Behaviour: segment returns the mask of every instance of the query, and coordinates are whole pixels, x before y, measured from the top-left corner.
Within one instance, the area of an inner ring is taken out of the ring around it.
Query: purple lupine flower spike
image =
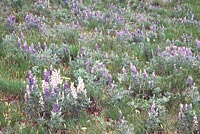
[[[35,83],[34,77],[30,69],[28,72],[28,78],[30,87],[34,85]]]
[[[37,48],[39,53],[41,50],[42,50],[40,42],[38,42],[38,47]]]
[[[48,99],[51,95],[50,90],[49,89],[45,89],[45,95]]]
[[[109,75],[109,81],[108,81],[110,85],[113,81],[113,79],[111,75]]]
[[[59,93],[57,85],[55,88],[54,86],[54,93],[55,97],[57,97]]]
[[[54,103],[53,107],[53,111],[54,113],[58,113],[59,111],[59,107],[58,103]]]
[[[190,75],[189,77],[189,86],[191,87],[193,84],[193,79]]]
[[[20,38],[18,38],[18,48],[21,48],[21,45],[22,43]]]
[[[24,34],[25,33],[21,32],[21,38],[24,39]]]
[[[118,116],[118,121],[120,121],[120,123],[123,119],[123,115],[121,110],[120,109]]]
[[[29,52],[31,53],[35,53],[35,50],[33,42],[29,48]]]
[[[48,49],[47,46],[46,42],[44,42],[44,50],[47,50]]]
[[[106,68],[103,73],[104,77],[107,77],[108,75],[108,70]]]
[[[67,81],[66,83],[65,81],[64,86],[65,91],[69,91],[70,87],[69,83]]]
[[[146,79],[148,78],[148,75],[145,69],[144,68],[143,78]]]
[[[89,72],[90,72],[90,62],[88,60],[86,63],[86,71]]]
[[[150,112],[153,114],[156,113],[156,105],[154,101],[151,106]]]
[[[28,45],[26,41],[25,42],[23,48],[25,51],[28,51]]]
[[[96,51],[98,51],[99,47],[97,43],[96,42],[95,47]]]
[[[156,76],[154,71],[153,70],[152,77],[153,81],[157,80],[156,79]]]
[[[134,66],[131,62],[130,64],[130,68],[132,75],[135,75],[133,76],[137,75],[137,70],[135,66],[135,64]]]
[[[49,74],[47,70],[48,69],[44,69],[43,76],[44,74],[44,80],[47,82],[49,82]]]

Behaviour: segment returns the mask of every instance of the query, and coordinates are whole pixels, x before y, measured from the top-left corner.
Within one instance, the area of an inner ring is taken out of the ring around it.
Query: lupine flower
[[[159,56],[160,53],[161,55],[161,49],[159,45],[157,51]]]
[[[86,56],[86,51],[85,47],[81,47],[82,56]]]
[[[23,32],[21,32],[21,38],[24,39],[24,37],[25,37]]]
[[[152,77],[153,81],[157,80],[156,79],[156,76],[154,71],[153,70]]]
[[[7,17],[7,25],[11,27],[15,26],[16,24],[16,17],[13,15],[11,15]]]
[[[54,70],[53,72],[52,70],[52,76],[51,77],[50,84],[53,88],[56,87],[58,86],[56,85],[62,84],[62,78],[61,80],[60,70],[56,71],[58,70]]]
[[[193,84],[193,79],[190,75],[188,79],[189,81],[189,86],[191,87]]]
[[[43,73],[44,79],[46,82],[49,82],[49,74],[47,70],[48,69],[44,69]]]
[[[124,74],[126,74],[126,70],[124,66],[123,65],[122,72]]]
[[[198,123],[197,115],[194,113],[193,120],[193,126],[197,132],[198,130],[199,132],[198,128],[199,130]]]
[[[35,79],[30,69],[28,72],[28,78],[30,86],[30,87],[35,84]]]
[[[49,88],[49,82],[45,81],[46,80],[42,80],[42,89],[45,90]]]
[[[39,53],[41,50],[42,50],[40,42],[38,42],[38,47],[37,48]]]
[[[24,90],[26,90],[24,98],[24,99],[26,103],[29,99],[30,97],[30,90],[29,85],[26,85],[26,89]]]
[[[113,81],[113,79],[111,75],[109,75],[109,79],[108,82],[110,85]]]
[[[199,47],[200,47],[200,41],[198,40],[196,40],[196,46]]]
[[[44,111],[44,103],[42,94],[40,92],[39,103],[40,105],[43,111]]]
[[[118,116],[118,121],[120,121],[120,123],[123,119],[123,115],[121,110],[120,109]]]
[[[47,50],[48,48],[46,42],[44,42],[44,50]]]
[[[20,38],[18,38],[18,48],[21,48],[22,43]]]
[[[146,79],[148,78],[148,75],[145,69],[144,68],[143,78]]]
[[[55,98],[56,97],[57,97],[59,92],[58,89],[57,85],[56,87],[53,88]]]
[[[135,66],[135,64],[134,66],[131,62],[130,64],[130,68],[132,75],[135,75],[133,76],[137,75],[137,70]]]
[[[96,51],[98,51],[99,47],[97,43],[96,42],[95,47]]]
[[[103,76],[106,77],[107,77],[109,72],[108,71],[107,69],[104,69]]]
[[[35,53],[35,50],[33,42],[30,47],[29,45],[29,52],[31,53]]]
[[[28,51],[28,45],[26,41],[25,42],[23,48],[25,51]]]
[[[75,86],[74,88],[74,83],[72,82],[70,87],[72,96],[74,99],[76,101],[78,97],[77,94]]]
[[[64,86],[64,88],[67,92],[70,88],[70,86],[67,81],[66,83],[65,81]]]
[[[86,71],[89,72],[90,72],[90,62],[88,61],[86,61]]]
[[[44,91],[45,93],[45,97],[49,98],[51,95],[50,91],[47,87]]]
[[[54,103],[53,107],[53,111],[54,113],[58,113],[59,111],[59,106],[57,102],[55,103]]]
[[[91,73],[96,73],[97,69],[98,68],[94,65],[92,68]]]
[[[84,90],[84,83],[82,78],[80,77],[78,77],[78,84],[77,89],[78,93],[79,91],[83,92]]]
[[[155,114],[156,112],[156,105],[154,101],[153,102],[151,106],[150,111],[151,114]]]

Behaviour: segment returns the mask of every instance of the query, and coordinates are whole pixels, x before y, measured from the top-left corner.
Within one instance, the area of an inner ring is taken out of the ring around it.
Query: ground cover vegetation
[[[200,0],[194,0],[82,0],[0,0],[0,122],[0,133],[39,134],[95,134],[200,134],[200,26]]]

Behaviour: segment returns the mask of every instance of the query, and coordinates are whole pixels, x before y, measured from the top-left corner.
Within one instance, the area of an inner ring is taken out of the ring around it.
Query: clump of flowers
[[[11,31],[15,30],[16,26],[16,16],[12,15],[10,15],[7,17],[6,24],[7,28]]]
[[[183,133],[184,134],[194,132],[194,133],[198,133],[199,131],[199,124],[196,113],[195,112],[193,109],[192,104],[187,104],[188,103],[184,104],[180,104],[180,108],[178,116],[178,129],[179,133]]]
[[[123,67],[121,73],[118,74],[118,79],[120,84],[127,87],[127,89],[128,89],[132,90],[135,95],[136,93],[138,97],[144,96],[142,97],[147,97],[147,98],[153,95],[154,88],[155,89],[156,89],[158,81],[156,77],[156,75],[154,71],[153,70],[152,74],[148,74],[148,73],[145,68],[142,72],[141,70],[139,71],[133,63],[130,63],[130,67],[128,68]]]
[[[44,77],[42,81],[40,83],[40,80],[33,75],[32,71],[28,70],[28,75],[29,85],[27,85],[24,98],[25,100],[25,106],[24,111],[28,117],[32,120],[37,121],[41,121],[41,120],[45,122],[47,126],[54,129],[57,128],[62,127],[62,124],[65,118],[70,115],[74,118],[76,118],[81,110],[88,106],[90,101],[89,100],[84,84],[83,80],[80,76],[78,79],[78,84],[76,87],[73,82],[69,85],[68,82],[63,82],[63,80],[59,70],[53,69],[51,66],[50,70],[44,69],[43,75]]]
[[[41,21],[39,17],[32,15],[34,14],[28,13],[25,18],[26,26],[28,29],[33,28],[40,28],[41,26]]]
[[[134,128],[132,124],[128,124],[130,123],[126,120],[125,119],[123,115],[122,111],[119,111],[117,123],[116,121],[116,128],[119,133],[132,134],[134,132]]]

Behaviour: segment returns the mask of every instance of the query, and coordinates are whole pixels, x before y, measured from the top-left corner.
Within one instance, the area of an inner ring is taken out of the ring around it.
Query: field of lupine
[[[200,134],[200,11],[200,0],[195,0],[0,0],[0,134],[105,134]]]

